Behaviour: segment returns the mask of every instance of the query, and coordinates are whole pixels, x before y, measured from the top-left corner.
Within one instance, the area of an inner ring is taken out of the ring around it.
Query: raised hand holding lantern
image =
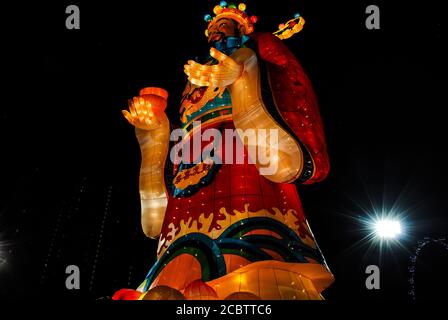
[[[129,111],[123,110],[122,112],[129,123],[136,127],[136,135],[140,145],[142,157],[140,176],[141,220],[144,233],[149,237],[154,238],[160,234],[168,201],[168,196],[164,181],[164,168],[169,146],[170,126],[168,118],[164,112],[167,105],[168,92],[164,89],[153,87],[149,87],[141,90],[139,96],[129,100]]]
[[[159,118],[162,118],[167,105],[168,92],[164,89],[153,87],[148,87],[141,90],[139,96],[128,101],[129,111],[123,110],[122,112],[125,117],[132,125],[145,130],[157,129],[160,124]]]

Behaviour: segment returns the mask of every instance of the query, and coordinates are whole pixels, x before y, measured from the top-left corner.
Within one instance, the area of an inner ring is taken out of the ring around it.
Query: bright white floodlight
[[[396,220],[388,219],[383,219],[375,222],[374,225],[375,234],[380,238],[383,239],[393,239],[397,237],[397,236],[401,234],[402,230],[400,221]]]

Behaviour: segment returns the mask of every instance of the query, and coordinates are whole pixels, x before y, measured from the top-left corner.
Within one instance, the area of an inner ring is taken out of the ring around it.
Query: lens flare
[[[402,232],[402,229],[401,224],[399,220],[387,219],[380,219],[382,220],[375,221],[374,224],[374,229],[376,236],[382,239],[394,239],[398,237]]]

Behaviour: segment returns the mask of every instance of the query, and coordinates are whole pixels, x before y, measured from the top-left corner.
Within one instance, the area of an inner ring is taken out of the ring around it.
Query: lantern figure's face
[[[228,37],[240,36],[240,26],[236,21],[227,18],[223,18],[218,20],[214,23],[208,28],[208,43],[218,42],[223,40]]]

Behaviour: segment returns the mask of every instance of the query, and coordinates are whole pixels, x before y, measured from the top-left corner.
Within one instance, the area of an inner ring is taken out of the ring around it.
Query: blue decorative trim
[[[237,239],[220,239],[216,241],[219,247],[223,253],[227,253],[226,250],[234,250],[232,251],[238,250],[240,251],[239,255],[241,255],[253,262],[257,261],[274,260],[272,256],[260,249],[256,245]]]
[[[262,249],[268,249],[278,253],[286,262],[307,263],[306,257],[312,258],[320,263],[326,264],[319,250],[312,248],[305,244],[296,233],[284,224],[271,218],[261,217],[254,217],[245,219],[235,223],[227,228],[218,239],[214,240],[204,234],[198,233],[192,233],[184,236],[178,239],[168,247],[166,251],[150,270],[146,278],[148,280],[144,289],[146,291],[164,267],[173,259],[183,253],[194,255],[201,264],[202,279],[205,281],[213,280],[226,274],[226,267],[223,254],[234,254],[242,256],[252,262],[270,260],[275,260],[272,256]],[[278,234],[282,239],[267,235],[244,235],[255,229],[263,229],[270,230]]]
[[[166,251],[150,270],[146,278],[148,280],[143,291],[147,291],[149,287],[166,264],[179,255],[183,253],[194,255],[193,251],[197,254],[201,254],[206,260],[206,265],[202,264],[201,265],[202,270],[208,269],[207,273],[202,272],[203,280],[208,281],[222,276],[226,274],[226,267],[223,255],[220,249],[215,242],[209,237],[200,233],[191,233],[178,239],[168,247]],[[191,253],[186,249],[191,247]]]
[[[198,191],[203,187],[208,185],[212,182],[214,177],[221,167],[221,164],[213,163],[211,168],[207,174],[199,180],[197,184],[190,185],[184,189],[179,189],[175,187],[174,182],[171,184],[173,197],[178,198],[186,197],[190,197]],[[184,170],[194,167],[197,164],[185,164],[181,163],[177,172],[178,173]]]

